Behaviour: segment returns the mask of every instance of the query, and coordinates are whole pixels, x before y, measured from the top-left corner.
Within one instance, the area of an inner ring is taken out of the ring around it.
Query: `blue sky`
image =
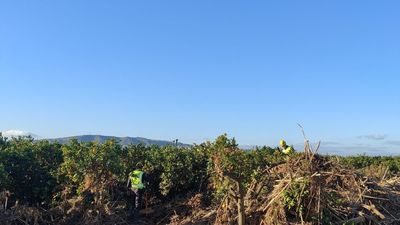
[[[0,112],[0,130],[18,129],[29,131],[44,137],[55,137],[85,134],[99,134],[123,136],[141,136],[149,138],[170,140],[178,138],[183,142],[190,143],[213,139],[224,132],[237,138],[240,144],[253,145],[276,145],[281,137],[296,145],[302,142],[302,135],[296,123],[302,123],[311,141],[323,140],[323,151],[330,152],[385,154],[400,154],[400,148],[400,62],[400,1],[176,1],[21,1],[17,0],[0,2],[0,89],[2,98]]]

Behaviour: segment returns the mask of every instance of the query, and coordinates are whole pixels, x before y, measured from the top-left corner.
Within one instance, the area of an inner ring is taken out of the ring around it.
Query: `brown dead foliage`
[[[265,168],[260,169],[261,177],[252,181],[247,185],[244,200],[246,223],[251,225],[310,224],[400,224],[400,177],[395,177],[388,179],[373,179],[362,175],[312,151],[306,144],[306,150],[289,158],[282,163]],[[183,225],[196,224],[200,225],[213,224],[237,224],[237,200],[232,199],[236,196],[227,194],[218,205],[209,206],[203,202],[207,196],[203,194],[190,195],[170,200],[165,203],[148,207],[140,212],[140,218],[135,220],[129,218],[123,196],[109,196],[120,192],[111,190],[116,187],[115,180],[111,179],[100,182],[93,182],[92,176],[86,176],[83,193],[78,197],[72,197],[69,189],[63,192],[64,200],[57,206],[47,210],[40,207],[29,207],[16,203],[10,204],[9,200],[12,193],[6,192],[0,192],[0,224],[21,225],[43,225],[58,224],[63,225],[72,224],[76,225],[85,224],[122,224],[128,225],[135,224],[164,224]]]
[[[304,224],[308,223],[317,224],[350,224],[354,223],[369,224],[398,224],[400,216],[400,193],[395,190],[399,188],[398,178],[382,181],[375,181],[356,173],[318,155],[304,153],[298,157],[290,159],[284,164],[278,166],[277,170],[271,169],[271,176],[281,177],[276,180],[273,188],[266,197],[266,201],[259,207],[265,214],[261,220],[261,224],[278,224],[297,223]],[[285,198],[288,192],[295,192],[294,201],[296,205],[289,207]],[[300,185],[301,189],[293,190],[293,187],[298,187],[299,183],[304,185]]]
[[[306,145],[306,150],[302,153],[292,156],[282,163],[263,170],[263,177],[248,184],[245,198],[246,224],[278,225],[285,224],[379,224],[383,225],[390,224],[400,224],[400,177],[395,177],[388,179],[376,179],[364,176],[335,162],[317,154]],[[175,220],[173,224],[237,224],[237,212],[235,202],[228,193],[219,206],[213,208],[196,210],[190,215],[180,220]]]

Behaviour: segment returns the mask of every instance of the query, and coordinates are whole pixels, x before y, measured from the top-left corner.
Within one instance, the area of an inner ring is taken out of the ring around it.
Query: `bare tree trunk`
[[[231,212],[229,207],[230,203],[230,199],[229,196],[228,196],[225,201],[226,218],[226,221],[228,225],[233,225],[231,218]]]
[[[237,181],[236,184],[237,184],[238,192],[239,195],[237,201],[238,220],[238,225],[245,225],[245,217],[244,200],[244,192],[243,187],[241,183],[242,182]]]

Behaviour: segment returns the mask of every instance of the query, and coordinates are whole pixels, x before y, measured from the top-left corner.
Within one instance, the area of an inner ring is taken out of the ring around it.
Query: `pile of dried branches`
[[[110,196],[116,194],[111,190],[116,188],[116,184],[115,179],[110,179],[105,182],[99,182],[89,177],[85,177],[85,185],[81,195],[77,196],[71,193],[71,189],[67,187],[62,193],[63,200],[59,202],[56,206],[50,207],[47,210],[40,206],[29,206],[21,204],[17,201],[11,202],[12,197],[12,193],[8,192],[4,192],[0,193],[0,203],[2,207],[0,209],[0,224],[18,225],[21,224],[28,225],[73,224],[91,224],[95,225],[100,224],[130,224],[129,221],[125,203],[122,196]],[[119,190],[119,194],[124,193]]]
[[[396,178],[383,181],[375,181],[361,175],[357,174],[353,171],[333,162],[311,152],[306,152],[289,160],[284,164],[270,169],[270,176],[277,177],[274,186],[259,209],[264,215],[260,224],[285,224],[289,223],[314,224],[400,224],[400,218],[400,183],[395,183],[400,179]]]
[[[298,224],[400,224],[400,177],[378,180],[358,174],[355,171],[325,157],[317,155],[318,147],[314,151],[306,140],[304,152],[293,155],[284,162],[259,171],[263,176],[247,185],[244,201],[246,224],[263,224],[267,225]],[[237,209],[238,195],[227,193],[219,206],[213,209],[195,211],[192,215],[175,224],[234,224],[239,222]],[[184,223],[188,220],[192,223]],[[231,188],[235,192],[234,187]]]
[[[127,224],[171,224],[178,225],[201,224],[233,224],[243,220],[247,224],[277,225],[290,224],[400,224],[400,177],[376,179],[364,176],[328,158],[317,154],[318,146],[315,151],[306,140],[304,152],[295,154],[287,158],[284,162],[264,168],[260,168],[256,172],[261,175],[246,184],[240,184],[240,179],[235,180],[226,195],[221,201],[219,205],[210,206],[202,203],[205,196],[201,194],[176,198],[167,203],[155,205],[150,209],[145,209],[142,213],[142,219],[134,221],[127,215],[125,196],[117,196],[124,190],[112,190],[117,188],[115,179],[99,180],[86,176],[82,195],[74,196],[69,189],[63,193],[64,200],[56,206],[46,210],[38,206],[27,207],[16,202],[10,203],[11,192],[0,192],[0,224],[20,225],[81,224]],[[238,219],[240,209],[244,215],[244,219]]]
[[[10,196],[10,192],[0,192],[0,203],[2,206],[0,209],[0,224],[15,225],[68,225],[72,224],[77,225],[98,225],[102,224],[109,225],[137,225],[160,224],[193,224],[193,221],[201,220],[207,212],[198,210],[204,206],[202,194],[183,196],[173,199],[169,203],[158,204],[151,207],[147,207],[140,211],[140,216],[135,218],[130,215],[127,209],[125,200],[123,201],[124,195],[112,201],[105,200],[101,203],[96,204],[93,200],[96,194],[89,191],[78,197],[67,198],[58,205],[47,210],[41,207],[35,206],[30,207],[14,202],[12,206],[6,206],[6,201]],[[188,216],[197,211],[199,216]],[[213,216],[214,212],[208,215]]]

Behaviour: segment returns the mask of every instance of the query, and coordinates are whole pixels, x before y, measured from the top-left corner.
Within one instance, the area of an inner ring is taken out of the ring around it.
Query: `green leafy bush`
[[[57,184],[57,173],[61,160],[61,154],[59,146],[60,145],[52,144],[46,141],[35,142],[29,138],[13,138],[5,146],[3,143],[3,148],[0,153],[0,173],[5,174],[5,180],[1,182],[2,186],[12,190],[14,197],[24,202],[31,204],[35,203],[46,204],[51,202],[52,196],[56,191]]]
[[[32,205],[39,204],[43,206],[62,200],[61,193],[66,194],[70,197],[82,196],[90,192],[96,195],[97,200],[111,198],[111,193],[116,191],[120,193],[127,190],[126,183],[129,172],[135,169],[142,169],[146,176],[146,194],[154,203],[168,200],[174,196],[197,192],[205,192],[218,204],[232,187],[237,188],[237,182],[240,182],[240,189],[245,192],[253,180],[262,179],[260,171],[271,165],[284,161],[287,157],[276,149],[265,147],[257,148],[253,150],[243,150],[239,148],[234,138],[230,138],[226,135],[219,136],[214,142],[207,142],[188,147],[166,146],[147,146],[142,144],[125,146],[121,145],[114,140],[110,140],[102,144],[93,142],[89,143],[80,143],[74,140],[67,144],[51,143],[47,141],[35,141],[29,138],[20,138],[8,140],[0,135],[0,191],[7,190],[11,191],[13,199]],[[357,169],[361,173],[382,178],[384,173],[387,177],[397,175],[400,170],[400,157],[374,157],[362,155],[347,157],[333,157],[341,163]],[[298,183],[284,193],[286,207],[300,211],[298,199],[302,199],[307,193],[299,191],[305,183]]]

